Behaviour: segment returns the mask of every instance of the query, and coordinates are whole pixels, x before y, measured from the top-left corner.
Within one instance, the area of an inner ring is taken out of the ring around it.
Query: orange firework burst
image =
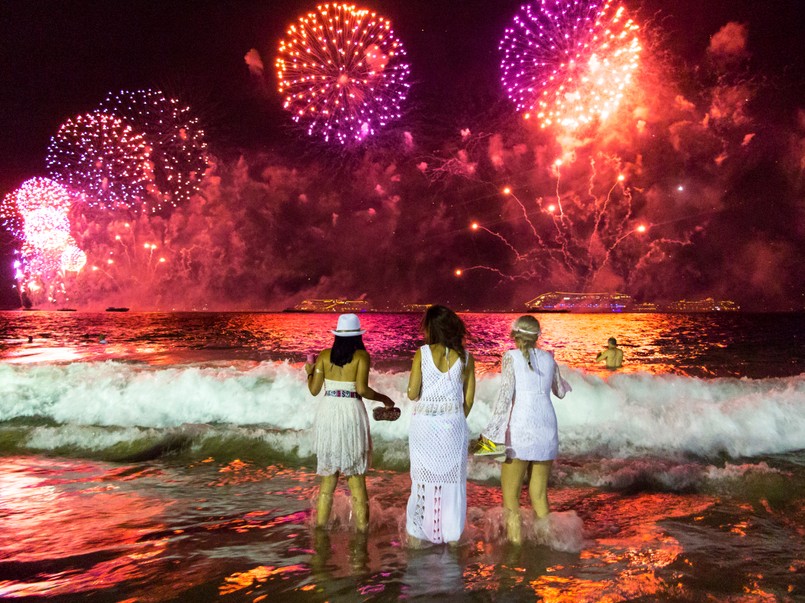
[[[623,8],[610,0],[577,1],[573,0],[540,0],[522,7],[499,45],[503,55],[501,63],[501,79],[508,95],[526,119],[537,119],[542,127],[557,126],[571,130],[608,118],[618,107],[638,65],[641,46],[637,35],[638,25],[626,16]]]
[[[392,31],[390,21],[373,12],[350,5],[335,3],[320,5],[288,28],[286,39],[281,41],[276,64],[279,90],[284,96],[284,108],[291,112],[295,121],[306,124],[308,133],[322,136],[327,141],[334,139],[343,144],[360,142],[391,121],[400,117],[400,105],[407,97],[409,68],[403,47]]]

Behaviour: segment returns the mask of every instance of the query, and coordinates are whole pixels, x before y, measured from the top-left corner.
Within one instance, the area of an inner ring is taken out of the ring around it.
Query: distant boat
[[[301,309],[293,307],[289,307],[282,310],[283,313],[313,313],[313,310],[307,309]]]
[[[372,309],[368,301],[364,300],[324,299],[309,299],[303,301],[295,306],[286,309],[286,311],[307,312],[322,313],[361,312],[371,311]]]
[[[64,312],[74,312],[77,310],[73,308],[58,308],[57,311]]]
[[[130,308],[126,307],[107,307],[105,312],[128,312]]]
[[[628,295],[620,293],[599,292],[595,293],[559,292],[554,291],[542,294],[525,303],[529,312],[558,312],[563,311],[579,313],[610,313],[626,311],[632,303],[632,298]]]

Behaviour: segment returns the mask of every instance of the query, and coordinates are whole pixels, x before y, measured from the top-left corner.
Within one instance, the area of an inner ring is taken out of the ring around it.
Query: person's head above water
[[[612,347],[618,346],[617,345],[617,343],[616,338],[612,337],[611,336],[608,340],[608,344]]]

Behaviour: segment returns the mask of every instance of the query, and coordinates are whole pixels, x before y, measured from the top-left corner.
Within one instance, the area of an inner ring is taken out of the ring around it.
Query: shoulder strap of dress
[[[431,363],[433,363],[432,353],[428,344],[424,344],[426,345],[421,346],[420,351],[421,349],[421,358],[423,362],[426,357],[431,360]]]

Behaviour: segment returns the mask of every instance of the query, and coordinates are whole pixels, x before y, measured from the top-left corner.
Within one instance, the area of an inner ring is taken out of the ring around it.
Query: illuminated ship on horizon
[[[329,299],[306,299],[295,306],[291,308],[287,308],[284,312],[335,313],[357,313],[370,311],[373,309],[369,301],[363,300]]]
[[[564,292],[546,292],[525,303],[529,312],[567,312],[590,313],[648,312],[690,313],[701,312],[731,312],[740,310],[739,304],[729,300],[716,300],[710,297],[698,300],[680,300],[664,305],[651,302],[635,302],[630,295],[621,293],[586,293]]]

